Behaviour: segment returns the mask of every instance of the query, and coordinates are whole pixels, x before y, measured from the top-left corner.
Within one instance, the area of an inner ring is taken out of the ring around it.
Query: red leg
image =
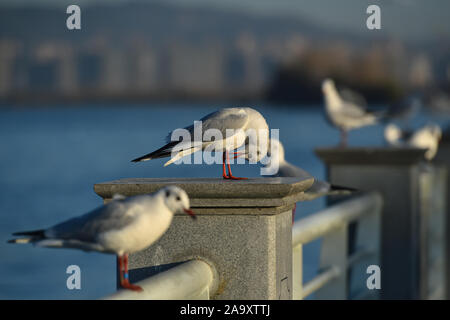
[[[225,179],[229,179],[229,177],[226,173],[226,169],[225,165],[226,159],[226,154],[227,153],[223,152],[223,178]]]
[[[122,257],[118,255],[117,257],[118,261],[119,269],[120,280],[121,286],[124,280],[123,269],[123,262]]]
[[[234,177],[232,174],[229,158],[229,156],[227,152],[226,154],[226,158],[227,162],[228,170],[229,175],[228,178],[234,180],[244,180],[249,178],[239,177]]]
[[[134,285],[129,282],[128,265],[128,254],[124,254],[123,259],[123,266],[124,270],[122,276],[122,266],[120,260],[121,259],[119,256],[119,265],[121,269],[121,285],[123,288],[135,291],[143,291],[143,290],[140,286]]]
[[[295,218],[296,206],[297,206],[295,202],[294,207],[292,210],[292,224],[294,224]]]
[[[242,152],[233,152],[234,156],[233,158],[236,159],[242,156],[244,156],[244,153]]]

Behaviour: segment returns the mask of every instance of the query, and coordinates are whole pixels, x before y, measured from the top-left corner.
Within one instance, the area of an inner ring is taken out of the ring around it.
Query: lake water
[[[186,105],[161,104],[148,106],[136,105],[88,105],[48,109],[42,108],[0,109],[0,299],[97,299],[115,290],[115,256],[64,249],[37,248],[30,245],[14,245],[6,243],[12,232],[43,228],[88,211],[100,205],[103,201],[92,191],[95,183],[129,177],[217,177],[221,175],[221,165],[173,165],[163,168],[164,159],[132,164],[130,160],[160,147],[167,133],[172,129],[185,126],[222,106]],[[314,147],[334,145],[339,141],[338,132],[327,124],[319,108],[294,109],[271,106],[256,108],[267,118],[270,128],[280,128],[280,139],[285,144],[287,160],[302,167],[320,179],[324,179],[324,166],[313,153]],[[351,132],[349,140],[351,145],[383,145],[383,128],[378,125]],[[317,266],[319,241],[305,247],[305,281],[313,276]],[[81,290],[68,290],[66,286],[66,268],[73,264],[81,267]],[[317,211],[324,207],[324,198],[297,205],[297,219]],[[258,165],[235,165],[232,172],[237,176],[259,176]]]

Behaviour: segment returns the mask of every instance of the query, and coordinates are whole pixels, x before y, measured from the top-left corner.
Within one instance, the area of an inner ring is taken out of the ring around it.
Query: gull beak
[[[197,218],[193,211],[189,209],[183,209],[185,213],[187,213],[190,217],[194,219],[194,220],[197,219]]]

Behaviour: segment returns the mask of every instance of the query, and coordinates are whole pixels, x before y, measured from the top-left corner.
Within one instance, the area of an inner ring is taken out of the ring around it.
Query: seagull
[[[253,145],[255,140],[267,148],[269,136],[269,129],[266,120],[256,109],[248,108],[224,108],[209,114],[201,119],[201,127],[193,125],[184,128],[190,135],[188,142],[180,138],[175,141],[171,141],[173,131],[167,136],[167,144],[157,150],[135,159],[131,162],[137,162],[166,157],[172,158],[164,164],[165,167],[183,157],[198,151],[209,151],[222,152],[222,160],[223,178],[235,180],[247,179],[233,176],[231,170],[229,153],[243,146],[248,146]],[[206,139],[204,134],[209,130],[214,130],[221,134],[221,139]],[[257,162],[265,155],[261,152],[254,155],[246,155]],[[202,130],[201,137],[195,137],[195,130]],[[227,131],[233,131],[233,135],[229,135]],[[228,170],[227,174],[225,165],[227,165]]]
[[[423,106],[422,101],[419,95],[412,95],[398,101],[392,103],[389,108],[385,116],[385,121],[386,119],[393,120],[397,119],[401,121],[407,126],[411,120],[418,114]]]
[[[399,127],[394,124],[390,124],[386,126],[384,132],[384,136],[389,145],[394,146],[410,146],[418,148],[427,149],[425,153],[425,157],[429,162],[434,158],[437,153],[440,140],[442,136],[442,131],[440,127],[436,124],[429,124],[425,126],[414,132],[403,132]]]
[[[9,243],[31,243],[37,246],[55,248],[71,248],[117,255],[120,274],[120,284],[123,288],[142,292],[142,288],[129,282],[128,271],[128,255],[147,248],[159,239],[169,227],[175,213],[186,213],[195,219],[195,215],[191,209],[189,199],[185,191],[175,186],[168,186],[151,195],[140,195],[127,198],[116,194],[111,202],[81,216],[70,219],[47,229],[12,233],[22,237],[10,240]]]
[[[279,171],[272,176],[278,177],[297,177],[305,179],[313,178],[313,176],[301,168],[292,164],[285,160],[285,151],[282,143],[279,140],[271,138],[270,141],[270,152],[268,153],[269,159],[264,166],[269,167],[274,161],[278,162]],[[334,195],[348,195],[356,191],[355,189],[351,188],[338,186],[330,184],[329,182],[318,180],[314,178],[314,182],[310,188],[304,192],[305,200],[308,201],[316,199],[323,196]],[[293,212],[293,221],[295,214],[295,206]]]
[[[347,146],[347,135],[348,131],[370,125],[376,124],[380,118],[380,116],[366,110],[365,109],[365,100],[359,95],[349,90],[338,92],[332,79],[325,79],[322,84],[322,90],[325,100],[325,104],[327,119],[336,127],[341,131],[341,146]]]

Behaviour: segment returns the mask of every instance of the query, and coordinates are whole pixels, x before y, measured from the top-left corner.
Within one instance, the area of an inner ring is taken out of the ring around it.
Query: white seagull
[[[270,139],[270,143],[271,147],[269,155],[270,155],[270,161],[264,166],[270,166],[272,161],[278,161],[279,167],[279,171],[273,176],[280,177],[298,177],[306,179],[314,177],[310,173],[299,167],[292,164],[285,159],[285,152],[283,144],[278,139]],[[306,197],[305,200],[309,201],[323,196],[332,195],[347,195],[357,190],[351,188],[338,186],[330,184],[329,182],[318,180],[314,178],[314,184],[304,193]]]
[[[439,145],[439,142],[442,136],[442,131],[440,127],[436,124],[429,124],[412,133],[404,132],[397,126],[394,124],[390,124],[385,127],[384,134],[385,139],[389,145],[394,146],[410,146],[418,148],[427,149],[425,154],[425,158],[429,161],[433,159],[437,153]]]
[[[380,117],[373,113],[366,110],[364,99],[360,96],[348,90],[343,92],[338,92],[332,79],[325,79],[322,84],[322,91],[324,95],[327,119],[336,127],[341,131],[341,146],[347,146],[347,135],[348,131],[366,126],[375,124],[379,121]]]
[[[166,231],[170,225],[174,214],[184,212],[195,218],[194,214],[190,208],[189,198],[184,190],[175,186],[168,186],[151,195],[142,195],[126,198],[122,196],[115,196],[111,202],[81,216],[70,219],[47,229],[12,233],[16,236],[23,236],[7,242],[12,243],[32,243],[37,246],[56,248],[71,248],[113,254],[118,256],[120,275],[120,283],[123,288],[138,291],[142,291],[141,287],[130,283],[128,277],[128,255],[147,248],[159,239]]]
[[[207,115],[201,119],[201,133],[201,137],[195,137],[194,130],[200,130],[200,128],[193,125],[183,128],[188,131],[190,136],[188,142],[181,138],[175,141],[171,141],[172,135],[172,131],[167,138],[167,144],[157,150],[133,160],[131,162],[137,162],[166,157],[172,158],[163,165],[166,166],[183,157],[198,151],[209,151],[222,152],[223,178],[236,180],[245,178],[234,177],[231,172],[229,152],[235,150],[244,145],[246,146],[254,144],[256,139],[259,145],[265,146],[267,151],[269,135],[269,129],[265,118],[257,111],[251,108],[224,108]],[[209,129],[221,134],[222,139],[207,139],[204,135]],[[257,162],[266,154],[259,151],[256,155],[246,155]],[[228,170],[227,175],[225,164],[227,164]],[[232,134],[226,131],[232,131]],[[256,150],[260,151],[261,147]]]
[[[285,159],[285,151],[281,142],[276,139],[270,139],[270,151],[268,154],[269,160],[265,165],[266,167],[271,166],[273,162],[278,162],[279,171],[273,176],[280,177],[297,177],[305,179],[313,178],[311,174],[299,167],[292,164]],[[348,195],[356,191],[355,189],[351,188],[338,186],[330,184],[329,182],[318,180],[314,178],[314,183],[312,185],[309,189],[304,192],[305,200],[308,201],[316,199],[323,196],[334,195]],[[296,206],[295,206],[292,212],[293,216],[292,220],[294,221]]]

